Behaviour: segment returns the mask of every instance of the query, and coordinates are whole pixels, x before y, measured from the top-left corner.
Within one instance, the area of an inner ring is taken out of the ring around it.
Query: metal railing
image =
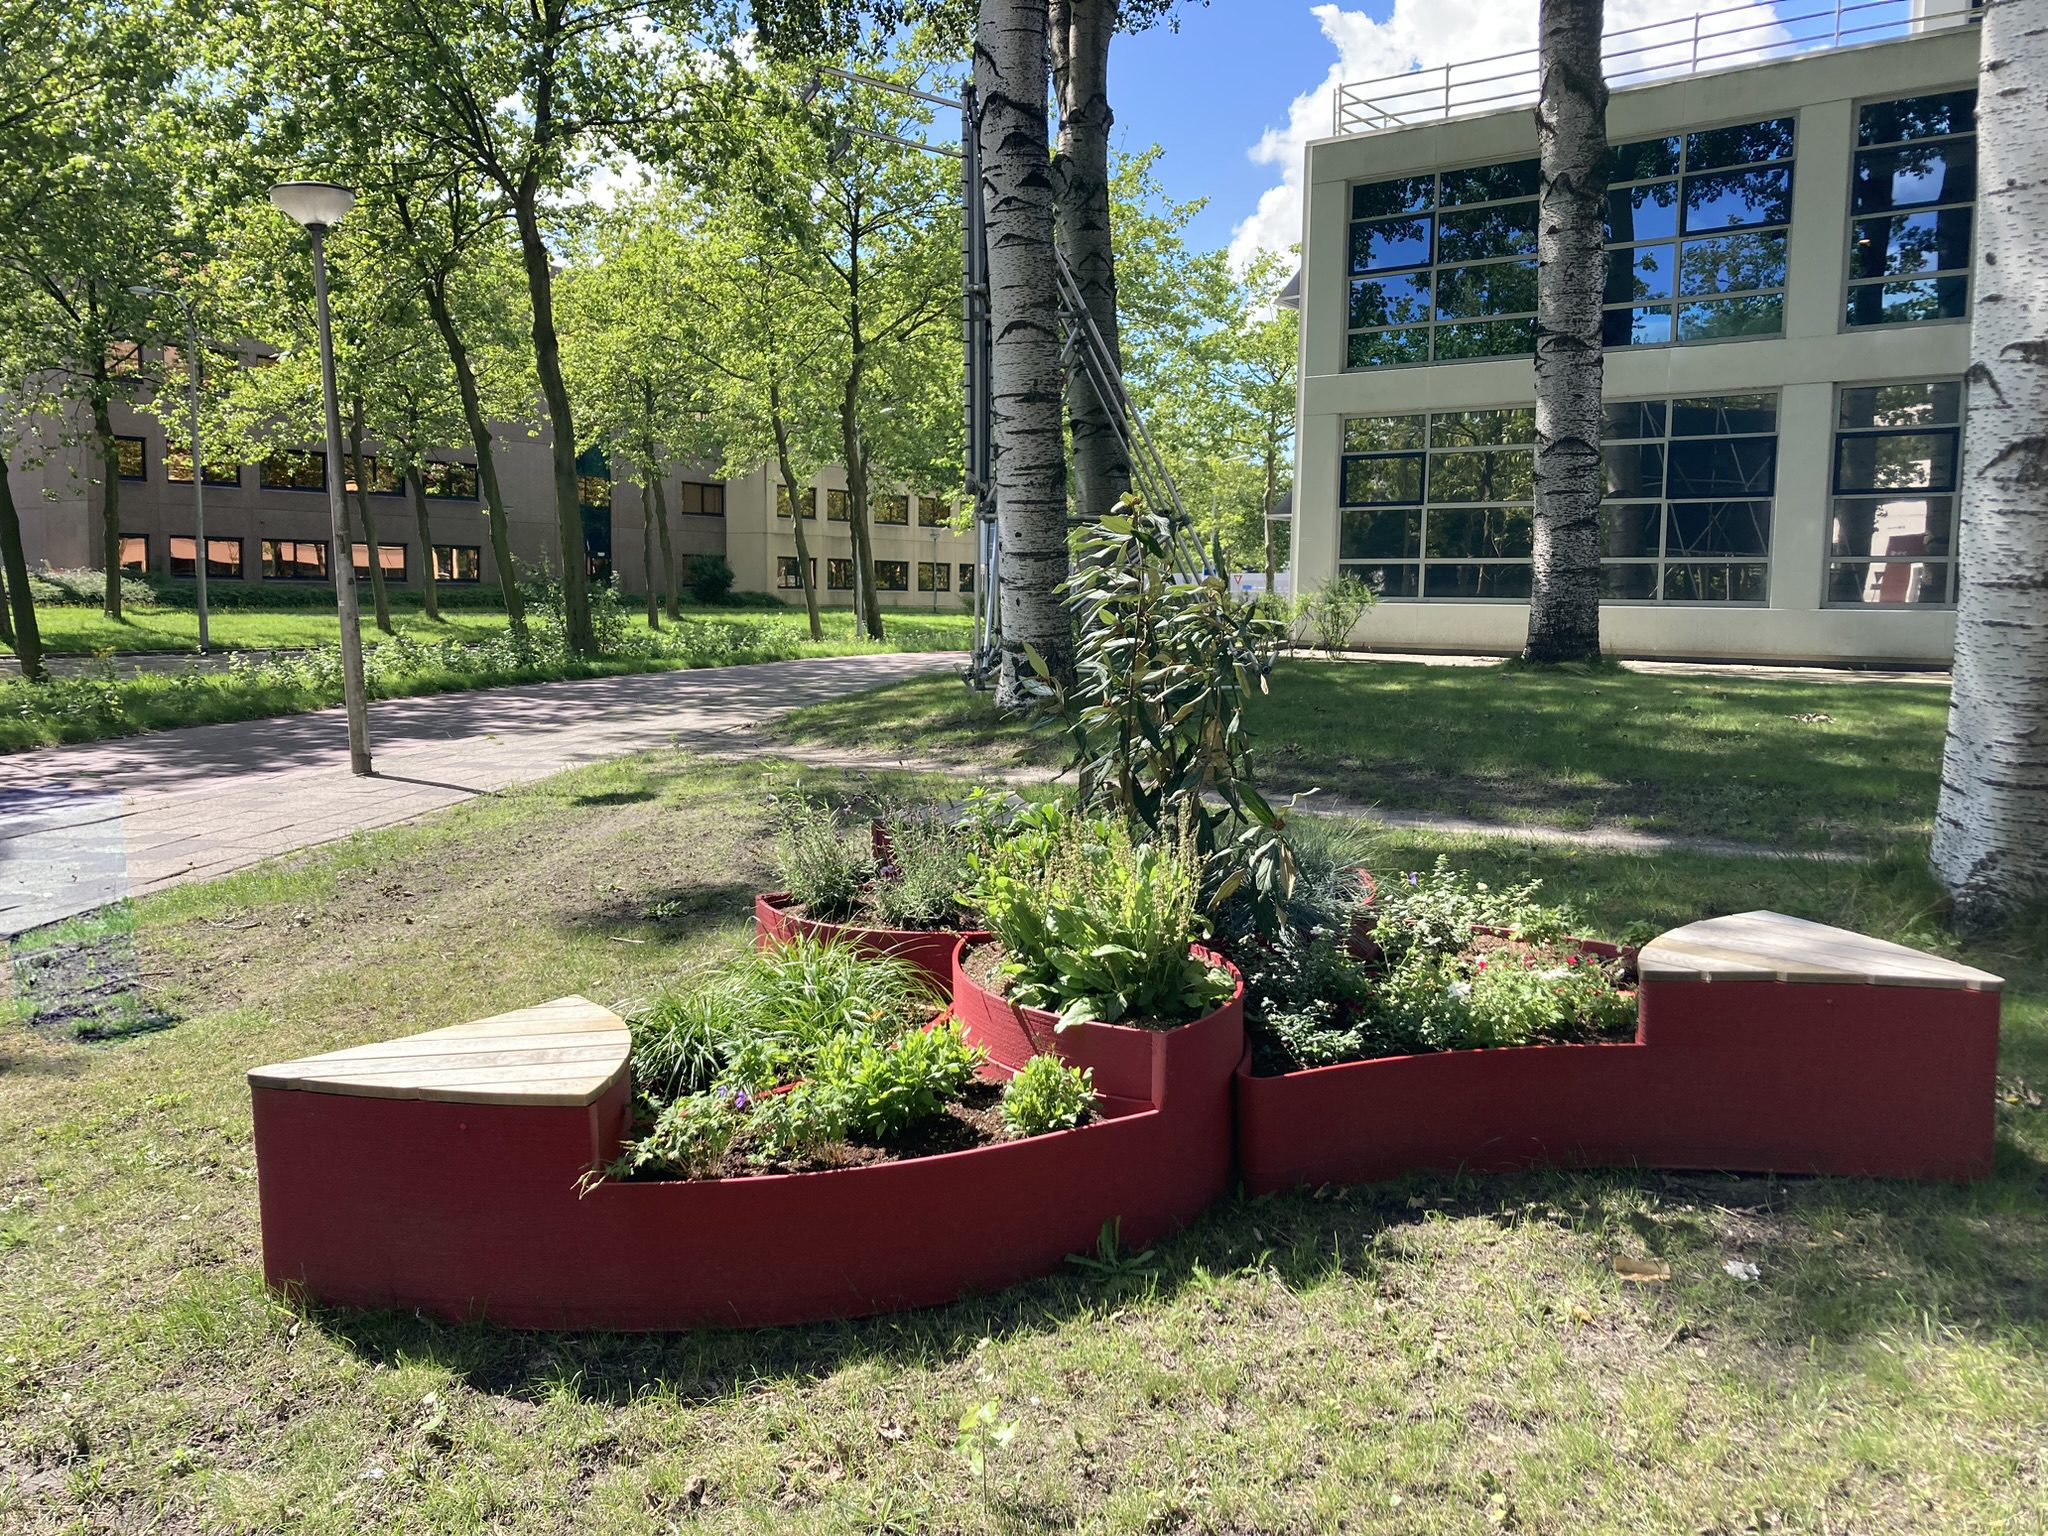
[[[1610,89],[1832,48],[1888,40],[1970,23],[1978,7],[1970,0],[1756,0],[1607,33],[1602,49]],[[1334,132],[1339,136],[1366,133],[1534,103],[1539,89],[1538,50],[1531,48],[1338,86],[1334,100]]]

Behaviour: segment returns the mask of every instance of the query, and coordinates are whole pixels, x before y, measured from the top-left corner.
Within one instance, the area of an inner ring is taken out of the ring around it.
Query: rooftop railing
[[[1831,48],[1887,40],[1968,24],[1975,18],[1976,0],[1758,0],[1607,33],[1603,46],[1606,80],[1611,89]],[[1335,101],[1335,132],[1338,136],[1367,133],[1534,103],[1539,89],[1539,51],[1531,48],[1338,86]]]

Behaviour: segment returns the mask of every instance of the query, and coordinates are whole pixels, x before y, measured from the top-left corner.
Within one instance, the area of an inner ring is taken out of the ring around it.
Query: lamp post
[[[134,285],[128,291],[139,297],[167,299],[177,305],[186,320],[190,349],[187,363],[191,445],[190,450],[194,490],[196,598],[199,654],[206,655],[209,648],[209,621],[207,575],[208,546],[205,522],[201,452],[200,399],[200,339],[195,314],[188,302],[177,292],[149,285]]]
[[[330,182],[283,182],[269,189],[272,203],[307,230],[310,241],[315,291],[326,437],[326,483],[329,495],[333,568],[340,624],[344,690],[352,772],[362,777],[372,773],[356,582],[347,524],[341,469],[343,459],[324,250],[324,236],[355,205],[353,190]]]

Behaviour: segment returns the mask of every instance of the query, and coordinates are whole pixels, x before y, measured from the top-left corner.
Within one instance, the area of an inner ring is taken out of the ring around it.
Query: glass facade
[[[1844,323],[1857,327],[1964,318],[1967,314],[1976,172],[1975,92],[1969,90],[1868,104],[1860,108],[1852,177],[1849,275]]]
[[[1601,513],[1602,596],[1611,601],[1764,603],[1768,597],[1769,557],[1777,471],[1777,397],[1768,393],[1609,403],[1605,409],[1602,452],[1606,485]]]
[[[326,485],[326,456],[324,450],[281,450],[267,455],[260,465],[260,484],[262,488],[316,491],[324,490]]]
[[[207,540],[207,574],[209,578],[240,579],[243,575],[243,541],[238,538],[218,538],[209,536]],[[169,540],[169,575],[190,578],[196,575],[196,537],[172,535]]]
[[[1345,422],[1341,483],[1340,568],[1385,598],[1526,599],[1529,593],[1533,516],[1534,411],[1530,408],[1353,418]]]
[[[943,592],[950,591],[952,570],[950,562],[939,562],[919,561],[917,569],[917,589],[922,592]]]
[[[1953,380],[1843,387],[1837,392],[1825,600],[1830,605],[1944,605],[1953,603],[1963,382]]]
[[[282,580],[326,580],[328,575],[328,544],[320,541],[266,540],[261,541],[262,573],[265,579]]]
[[[481,581],[481,546],[435,545],[432,550],[435,577],[438,582],[456,584],[475,584]]]

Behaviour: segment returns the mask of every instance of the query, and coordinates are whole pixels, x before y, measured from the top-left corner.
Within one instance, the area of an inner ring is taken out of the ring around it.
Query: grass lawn
[[[784,1330],[663,1336],[524,1334],[395,1315],[290,1309],[262,1289],[245,1070],[263,1062],[426,1028],[577,990],[608,1003],[639,996],[742,943],[748,898],[761,884],[765,794],[790,774],[658,754],[578,771],[285,862],[143,901],[111,941],[172,1027],[94,1046],[46,1028],[0,1023],[0,1522],[8,1532],[985,1532],[1762,1533],[2040,1533],[2048,1489],[2048,1112],[2002,1107],[1997,1173],[1974,1187],[1600,1172],[1412,1181],[1226,1204],[1124,1275],[1069,1274],[908,1316]],[[1936,892],[1908,853],[1858,864],[1622,855],[1403,834],[1374,837],[1367,858],[1383,872],[1418,866],[1444,848],[1491,879],[1526,872],[1587,903],[1600,930],[1763,905],[1928,944]],[[2008,975],[2002,1072],[2048,1085],[2048,951],[2034,934],[1955,953]],[[979,1480],[953,1451],[961,1415],[989,1401],[1018,1431]],[[1610,1260],[1656,1253],[1672,1265],[1667,1286],[1622,1285]],[[1760,1267],[1752,1285],[1722,1271],[1735,1258]]]
[[[1939,686],[1636,674],[1617,668],[1537,670],[1321,662],[1288,657],[1275,670],[1271,692],[1250,714],[1263,783],[1284,791],[1315,788],[1356,803],[1499,820],[1583,826],[1603,821],[1656,831],[1802,847],[1869,847],[1928,831],[1936,797],[1948,692]],[[1006,762],[1055,759],[1064,740],[998,717],[988,699],[945,679],[929,678],[795,711],[778,728],[785,739]]]

